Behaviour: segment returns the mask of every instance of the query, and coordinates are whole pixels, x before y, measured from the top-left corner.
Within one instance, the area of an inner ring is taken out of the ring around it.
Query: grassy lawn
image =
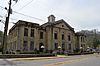
[[[63,55],[65,54],[61,55],[58,54],[57,57],[67,57],[67,55]]]

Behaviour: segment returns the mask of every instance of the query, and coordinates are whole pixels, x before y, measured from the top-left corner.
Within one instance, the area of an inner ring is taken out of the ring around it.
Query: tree
[[[0,45],[1,43],[0,48],[0,52],[2,49],[2,43],[3,37],[3,33],[4,32],[0,31]]]
[[[94,39],[93,45],[95,49],[100,45],[100,40],[96,39]]]
[[[96,48],[98,45],[99,43],[100,45],[100,32],[95,29],[93,30],[85,30],[79,31],[82,33],[86,35],[87,42],[86,40],[87,46],[88,46],[92,48]]]

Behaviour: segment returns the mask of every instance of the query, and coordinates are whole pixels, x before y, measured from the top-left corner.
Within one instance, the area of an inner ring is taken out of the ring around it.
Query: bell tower
[[[48,18],[48,22],[55,22],[55,16],[54,15],[50,15]]]

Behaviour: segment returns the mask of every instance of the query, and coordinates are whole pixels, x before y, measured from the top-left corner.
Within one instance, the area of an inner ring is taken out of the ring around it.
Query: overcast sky
[[[11,23],[14,22],[15,22],[20,19],[20,20],[24,20],[29,21],[36,23],[39,23],[40,25],[47,22],[47,17],[52,14],[55,15],[56,19],[56,21],[62,19],[63,19],[71,26],[76,30],[74,31],[86,30],[90,30],[95,29],[100,30],[99,27],[100,29],[100,0],[18,0],[18,2],[17,3],[13,2],[12,3],[12,7],[13,11],[14,11],[25,14],[26,15],[28,15],[36,18],[33,18],[21,15],[17,13],[13,12],[13,15],[12,13],[9,25],[9,29],[11,28],[13,24]],[[4,9],[0,7],[0,19],[5,20],[6,13],[7,13],[5,9],[4,11]],[[8,5],[8,1],[10,0],[0,0],[0,6],[5,7],[9,6]],[[4,25],[1,22],[0,25],[0,30],[4,31],[3,30]],[[36,19],[37,18],[39,19]]]

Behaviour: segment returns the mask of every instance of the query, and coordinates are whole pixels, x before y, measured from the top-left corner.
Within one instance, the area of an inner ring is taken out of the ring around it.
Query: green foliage
[[[0,31],[0,37],[3,37],[3,33],[4,32]]]
[[[20,54],[34,54],[34,52],[20,52]]]
[[[0,52],[0,55],[2,55],[2,52]]]
[[[93,45],[95,49],[99,44],[100,46],[100,40],[94,39]]]
[[[78,53],[82,50],[76,48],[77,49],[73,51],[76,53]]]
[[[22,58],[35,57],[53,57],[55,55],[53,54],[6,54],[2,55],[1,53],[0,58]]]
[[[0,31],[0,44],[2,43],[3,39],[3,33],[4,32]],[[2,50],[2,45],[0,45],[0,50],[1,52]]]
[[[94,48],[96,48],[99,43],[100,45],[100,31],[96,31],[96,29],[92,30],[85,30],[79,31],[82,33],[86,35],[86,43],[89,47]]]
[[[1,30],[0,32],[0,42],[2,42],[3,36],[3,32]]]
[[[0,52],[2,52],[2,48],[0,48]]]

